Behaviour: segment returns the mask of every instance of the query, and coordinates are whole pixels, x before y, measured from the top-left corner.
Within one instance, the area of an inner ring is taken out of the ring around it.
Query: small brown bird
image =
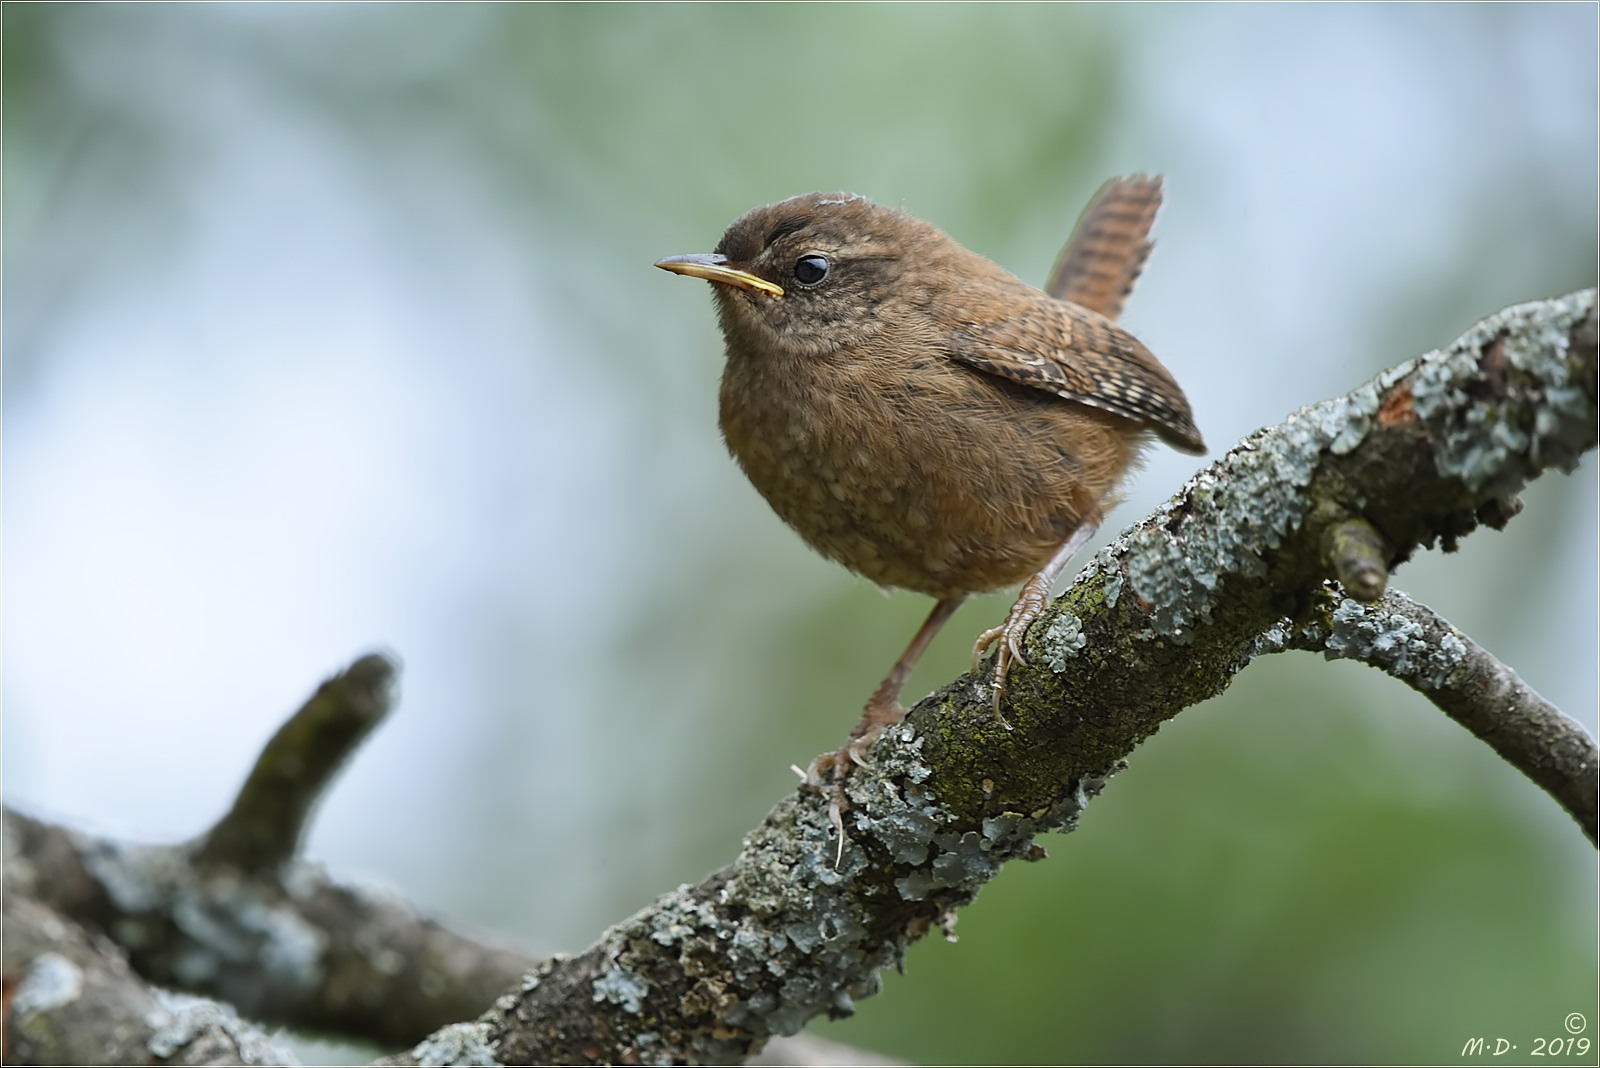
[[[968,595],[1026,581],[1004,624],[979,636],[972,660],[998,641],[992,679],[996,717],[1010,666],[1064,566],[1094,533],[1120,481],[1153,435],[1187,453],[1206,451],[1182,390],[1156,357],[1114,322],[1151,249],[1148,233],[1161,200],[1161,179],[1136,176],[1107,182],[1085,212],[1041,293],[921,220],[847,193],[813,193],[757,208],[730,225],[713,253],[665,258],[657,267],[711,281],[728,356],[720,391],[720,425],[733,457],[776,512],[815,550],[881,585],[926,593],[938,602],[870,701],[846,746],[813,764],[811,779],[830,766],[838,782],[878,735],[905,715],[898,699],[909,674],[937,631]]]

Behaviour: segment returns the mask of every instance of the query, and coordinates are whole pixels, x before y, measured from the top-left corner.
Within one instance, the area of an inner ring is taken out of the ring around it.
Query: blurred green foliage
[[[1038,281],[1089,191],[1126,159],[1179,177],[1151,286],[1198,290],[1316,255],[1359,220],[1292,213],[1328,245],[1247,244],[1250,218],[1227,191],[1276,167],[1284,197],[1325,166],[1295,158],[1315,129],[1243,157],[1193,136],[1162,102],[1211,98],[1230,75],[1271,106],[1270,42],[1343,63],[1320,30],[1372,43],[1364,61],[1421,84],[1524,48],[1557,48],[1595,17],[1497,9],[1210,9],[783,4],[758,6],[11,6],[4,12],[7,427],[69,362],[126,358],[63,345],[74,320],[153,300],[209,222],[197,203],[225,146],[288,125],[350,170],[385,229],[385,266],[431,290],[441,340],[426,357],[456,380],[503,382],[452,321],[522,300],[544,321],[510,397],[578,412],[616,454],[540,455],[508,424],[493,477],[512,498],[556,465],[576,468],[591,498],[558,525],[574,543],[600,531],[627,546],[613,571],[586,577],[606,614],[567,633],[540,630],[516,595],[571,559],[562,541],[532,542],[491,591],[444,599],[477,640],[490,698],[449,723],[474,745],[473,771],[459,778],[388,769],[460,804],[446,833],[470,878],[430,858],[440,839],[393,828],[384,806],[336,798],[328,817],[356,829],[324,846],[327,862],[372,865],[449,913],[575,948],[633,907],[722,863],[811,754],[832,747],[927,608],[921,598],[880,595],[806,553],[732,470],[714,436],[718,345],[704,293],[647,271],[658,256],[709,249],[727,221],[757,203],[813,189],[845,188],[905,206]],[[1530,1042],[1596,1004],[1595,854],[1556,806],[1411,692],[1358,667],[1286,655],[1250,667],[1228,694],[1179,717],[1142,748],[1047,862],[1011,866],[960,919],[960,943],[923,942],[854,1020],[814,1025],[820,1034],[927,1063],[1192,1062],[1441,1063],[1477,1034]],[[1593,107],[1587,110],[1588,170],[1566,174],[1464,143],[1444,166],[1476,169],[1423,273],[1384,246],[1318,265],[1340,277],[1389,279],[1370,307],[1329,307],[1322,293],[1279,307],[1255,292],[1232,293],[1218,320],[1174,320],[1152,297],[1137,309],[1156,330],[1228,363],[1175,359],[1212,441],[1282,417],[1278,397],[1253,405],[1252,383],[1276,379],[1293,404],[1315,402],[1324,379],[1345,389],[1509,302],[1595,282]],[[1518,665],[1524,657],[1570,694],[1572,620],[1565,561],[1593,552],[1593,460],[1573,480],[1547,479],[1506,534],[1476,534],[1457,558],[1424,557],[1399,581]],[[912,682],[908,697],[964,669],[969,639],[1004,610],[999,596],[963,608]],[[502,255],[522,293],[459,293],[482,279],[462,259]],[[542,810],[514,791],[529,779],[551,780],[564,805]],[[1315,143],[1328,162],[1371,151],[1370,169],[1389,166],[1379,147]],[[1354,76],[1319,88],[1331,111],[1363,89]],[[550,730],[561,717],[580,717],[594,751]],[[1190,51],[1234,36],[1240,49],[1205,66]],[[1404,173],[1391,195],[1415,194],[1425,175]],[[1349,346],[1331,369],[1321,337]],[[1186,254],[1176,230],[1214,243]],[[1593,657],[1592,617],[1576,646]]]

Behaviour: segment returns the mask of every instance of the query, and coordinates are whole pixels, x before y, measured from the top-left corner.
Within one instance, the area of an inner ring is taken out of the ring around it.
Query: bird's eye
[[[802,286],[811,287],[818,285],[827,277],[830,267],[830,263],[826,257],[814,254],[801,257],[796,263],[794,269],[794,277]]]

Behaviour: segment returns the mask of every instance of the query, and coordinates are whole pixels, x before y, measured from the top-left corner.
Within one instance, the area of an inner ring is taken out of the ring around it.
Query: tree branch
[[[1352,555],[1373,597],[1382,591],[1372,564],[1385,575],[1420,546],[1454,543],[1484,521],[1504,521],[1510,496],[1549,466],[1571,470],[1596,440],[1594,290],[1506,309],[1473,327],[1453,345],[1386,372],[1348,395],[1300,410],[1280,425],[1257,432],[1193,478],[1176,497],[1099,553],[1032,629],[1026,647],[1027,664],[1012,671],[1008,733],[995,725],[983,680],[967,675],[925,699],[872,749],[873,766],[849,780],[848,842],[834,867],[825,799],[803,789],[772,810],[731,864],[697,886],[681,887],[607,932],[584,955],[550,960],[478,1022],[451,1033],[471,1054],[510,1063],[721,1063],[747,1058],[772,1034],[792,1033],[817,1014],[845,1015],[877,989],[879,968],[899,962],[907,946],[935,926],[946,928],[1006,858],[1041,856],[1032,839],[1039,831],[1072,829],[1082,808],[1139,742],[1180,710],[1218,693],[1261,649],[1261,636],[1310,619],[1326,579],[1342,569],[1326,552],[1333,528],[1359,518],[1376,534]],[[427,1045],[386,1063],[440,1063]]]
[[[743,1060],[818,1014],[847,1015],[913,941],[953,918],[1008,858],[1038,859],[1034,834],[1066,829],[1141,740],[1182,709],[1220,692],[1255,655],[1284,646],[1328,608],[1327,579],[1339,575],[1366,599],[1380,597],[1391,571],[1419,546],[1453,543],[1481,523],[1503,524],[1525,482],[1552,466],[1570,470],[1596,440],[1594,294],[1593,290],[1507,309],[1477,325],[1451,346],[1384,373],[1350,394],[1294,413],[1281,425],[1256,432],[1096,556],[1033,628],[1009,685],[1009,733],[995,725],[984,680],[966,675],[926,699],[872,748],[872,764],[848,781],[847,840],[837,865],[826,799],[804,788],[772,809],[732,863],[697,886],[683,886],[610,930],[585,954],[547,959],[474,1022],[451,1024],[391,1063],[713,1063]],[[329,1028],[379,1037],[384,999],[405,1003],[431,969],[417,968],[434,930],[405,910],[395,928],[414,941],[389,959],[380,903],[328,885],[318,869],[284,859],[310,803],[273,830],[269,804],[240,800],[238,825],[270,824],[267,832],[215,834],[243,845],[156,848],[99,843],[8,814],[7,829],[28,856],[60,861],[60,878],[36,883],[98,917],[131,946],[136,968],[253,1001],[249,1013],[271,1019],[327,1019]],[[344,902],[349,914],[310,908],[327,896]],[[463,956],[485,948],[456,939]],[[450,1018],[467,1019],[482,1001]]]
[[[1557,800],[1587,833],[1592,843],[1596,840],[1597,771],[1600,767],[1600,752],[1582,727],[1545,700],[1509,668],[1430,609],[1391,589],[1377,604],[1365,605],[1330,588],[1309,621],[1297,630],[1285,647],[1321,652],[1329,659],[1347,658],[1367,663],[1415,688]]]
[[[94,937],[34,899],[8,890],[4,902],[5,1063],[48,1065],[80,1064],[285,1065],[298,1063],[227,1008],[206,1002],[170,1008],[133,972],[120,950],[103,937]]]
[[[372,653],[357,660],[348,669],[323,683],[309,700],[277,732],[260,755],[231,809],[196,845],[193,860],[199,866],[229,866],[251,875],[268,875],[295,855],[313,808],[349,756],[392,709],[395,667],[385,658]]]
[[[366,656],[324,683],[269,741],[227,816],[191,846],[135,846],[73,832],[6,810],[6,974],[21,976],[17,1063],[150,1063],[148,1049],[172,1063],[266,1064],[295,1063],[226,1008],[203,1002],[167,1013],[105,933],[90,936],[75,920],[122,940],[143,975],[184,989],[226,997],[253,1018],[400,1046],[411,1045],[432,1030],[477,1013],[539,963],[539,958],[454,933],[386,895],[330,883],[321,869],[292,857],[315,801],[389,708],[395,668],[380,656]],[[801,1065],[901,1063],[805,1035],[772,1042],[764,1063]],[[36,1013],[31,1006],[41,982],[65,974],[86,995]],[[45,897],[70,920],[32,898]],[[63,970],[63,953],[76,971]]]
[[[268,743],[230,812],[198,842],[178,845],[136,845],[71,832],[9,810],[4,815],[8,855],[7,890],[30,893],[71,919],[112,936],[128,950],[134,969],[155,983],[227,1000],[250,1018],[367,1039],[392,1048],[412,1043],[431,1029],[475,1015],[537,962],[528,954],[457,934],[392,895],[331,882],[321,867],[291,857],[313,805],[338,768],[387,711],[394,667],[381,657],[367,655],[324,684]]]

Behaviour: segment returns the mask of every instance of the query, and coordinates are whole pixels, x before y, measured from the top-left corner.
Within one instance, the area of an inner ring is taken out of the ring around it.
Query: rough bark
[[[1028,666],[1012,670],[1007,712],[1013,731],[996,725],[982,678],[966,675],[927,698],[873,747],[871,768],[851,777],[843,858],[835,865],[825,798],[803,789],[773,809],[730,865],[697,886],[683,886],[614,928],[581,956],[549,960],[487,1014],[386,1063],[446,1063],[445,1056],[488,1056],[506,1063],[726,1063],[745,1059],[772,1034],[790,1034],[816,1015],[844,1015],[877,989],[879,969],[899,963],[910,942],[949,923],[1006,859],[1037,857],[1036,833],[1072,829],[1081,809],[1140,742],[1179,711],[1218,693],[1264,647],[1263,636],[1311,623],[1329,580],[1359,571],[1369,597],[1381,592],[1384,576],[1419,547],[1454,543],[1483,522],[1503,522],[1521,486],[1551,466],[1570,471],[1596,440],[1594,290],[1506,309],[1476,325],[1452,345],[1385,372],[1350,394],[1295,412],[1282,424],[1255,433],[1192,479],[1178,495],[1096,555],[1033,628],[1025,648]],[[1329,558],[1352,519],[1372,528],[1353,566]]]
[[[124,948],[137,972],[154,983],[228,1001],[249,1018],[363,1038],[390,1048],[414,1043],[421,1034],[480,1012],[537,960],[532,955],[456,933],[390,894],[332,882],[320,867],[291,856],[315,801],[341,763],[389,709],[393,667],[381,657],[367,656],[322,685],[267,745],[229,814],[196,842],[171,845],[134,844],[86,835],[6,811],[6,893],[30,896],[91,930],[105,932]]]
[[[390,1063],[725,1063],[741,1061],[820,1014],[847,1015],[914,940],[953,919],[1006,859],[1038,859],[1037,833],[1066,829],[1140,741],[1181,710],[1218,693],[1258,654],[1314,640],[1335,651],[1337,605],[1378,601],[1393,569],[1419,547],[1453,543],[1482,523],[1499,526],[1515,514],[1518,490],[1548,467],[1570,470],[1596,440],[1595,292],[1509,308],[1475,326],[1454,344],[1384,373],[1348,395],[1303,409],[1250,437],[1189,481],[1180,493],[1095,556],[1033,628],[1007,691],[1008,732],[995,723],[984,678],[966,675],[926,699],[873,747],[872,765],[851,777],[842,853],[830,827],[827,799],[801,787],[750,833],[735,861],[697,886],[682,886],[608,931],[586,953],[543,960],[478,1019],[447,1025]],[[432,975],[464,990],[473,985],[427,950],[426,924],[407,911],[398,929],[413,932],[396,960],[383,955],[401,936],[371,934],[379,906],[286,856],[311,805],[298,805],[290,825],[179,847],[120,847],[10,815],[6,835],[37,872],[49,861],[53,874],[30,885],[59,909],[119,938],[141,972],[247,1001],[249,1014],[358,1034],[369,997],[406,999]],[[1594,763],[1538,753],[1518,765],[1562,798]],[[452,943],[481,981],[528,961],[514,956],[486,966],[494,950],[463,939]],[[385,675],[371,666],[348,674],[374,692]],[[1480,699],[1459,717],[1505,717]],[[314,919],[310,900],[342,901]],[[1362,612],[1396,613],[1395,596]],[[252,982],[276,993],[251,1002]],[[275,810],[240,800],[247,815]]]
[[[4,907],[5,1029],[5,1063],[48,1065],[85,1064],[152,1065],[279,1065],[297,1062],[227,1007],[197,1002],[179,1006],[162,999],[130,968],[122,951],[104,936],[94,937],[30,897],[7,893]]]
[[[1289,639],[1286,647],[1322,652],[1328,659],[1352,659],[1371,665],[1416,689],[1557,800],[1595,842],[1597,826],[1597,770],[1600,764],[1595,741],[1575,722],[1534,691],[1510,668],[1428,608],[1391,589],[1378,603],[1364,604],[1331,588],[1308,622]]]

